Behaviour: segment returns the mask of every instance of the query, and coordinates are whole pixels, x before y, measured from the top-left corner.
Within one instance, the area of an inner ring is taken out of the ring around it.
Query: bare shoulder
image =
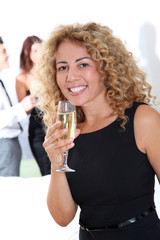
[[[27,75],[25,72],[22,72],[18,74],[16,78],[16,82],[22,82],[22,83],[26,81]]]
[[[160,182],[160,144],[159,146],[160,140],[160,115],[158,111],[157,111],[152,107],[145,105],[140,105],[137,109],[135,114],[134,123],[134,127],[135,139],[138,149],[147,155],[148,159],[154,170]]]
[[[160,113],[153,108],[153,107],[146,105],[140,105],[137,109],[135,114],[134,123],[135,136],[138,147],[144,152],[147,152],[147,148],[151,141],[156,141],[157,136],[159,139],[160,135]]]
[[[150,127],[155,124],[157,123],[158,124],[160,120],[160,113],[152,107],[148,105],[140,105],[137,109],[135,115],[135,123],[136,125],[140,125],[142,124],[147,127],[149,123]]]

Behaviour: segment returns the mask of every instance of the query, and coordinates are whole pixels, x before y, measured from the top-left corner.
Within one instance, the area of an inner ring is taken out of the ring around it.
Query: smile
[[[85,89],[87,86],[80,86],[82,87],[78,87],[70,88],[69,90],[73,93],[78,93]]]

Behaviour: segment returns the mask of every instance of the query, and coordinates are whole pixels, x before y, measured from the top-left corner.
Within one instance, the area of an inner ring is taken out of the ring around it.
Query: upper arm
[[[16,89],[17,97],[19,102],[23,100],[24,96],[25,98],[27,94],[27,90],[26,87],[24,83],[19,76],[18,78],[17,76],[16,81]]]
[[[139,106],[136,112],[134,121],[135,131],[135,136],[138,148],[145,153],[146,153],[149,160],[160,182],[160,115],[156,110],[149,106],[144,105],[140,105],[142,106]]]
[[[152,118],[150,115],[150,122],[151,127],[149,126],[148,125],[149,131],[148,129],[148,134],[146,137],[146,141],[145,139],[146,145],[146,152],[149,160],[160,182],[160,114],[154,112],[152,115]]]

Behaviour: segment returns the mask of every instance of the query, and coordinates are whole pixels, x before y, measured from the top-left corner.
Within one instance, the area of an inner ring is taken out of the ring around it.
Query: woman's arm
[[[59,130],[58,132],[58,128],[62,125],[60,121],[56,123],[51,127],[50,127],[45,138],[45,141],[43,145],[50,159],[51,163],[51,177],[47,200],[48,208],[52,216],[57,223],[62,226],[66,226],[71,222],[75,215],[77,210],[77,205],[74,201],[72,197],[66,176],[64,172],[56,172],[56,168],[57,169],[61,168],[63,164],[62,153],[70,149],[74,146],[73,139],[67,139],[59,141],[57,139],[65,135],[67,130]],[[78,129],[77,131],[77,135],[78,135],[80,131]]]
[[[49,189],[48,193],[47,202],[48,208],[52,216],[57,223],[58,224],[63,227],[67,226],[73,219],[75,215],[77,210],[77,206],[72,197],[65,174],[66,173],[60,172],[55,172],[52,168],[51,171],[51,177]]]
[[[160,115],[156,110],[149,106],[145,105],[140,105],[136,111],[134,122],[135,132],[135,137],[137,144],[138,148],[143,152],[147,154],[149,160],[160,182]]]

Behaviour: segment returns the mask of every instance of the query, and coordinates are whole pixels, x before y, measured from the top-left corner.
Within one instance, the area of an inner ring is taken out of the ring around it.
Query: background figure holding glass
[[[22,71],[20,72],[16,78],[16,89],[18,100],[21,101],[25,96],[30,95],[30,93],[31,87],[34,82],[34,78],[33,76],[32,69],[38,57],[39,53],[41,49],[42,41],[39,37],[32,35],[34,36],[28,36],[24,41],[20,55],[20,67]],[[29,142],[32,153],[40,169],[42,176],[49,174],[50,174],[50,162],[46,153],[42,145],[44,140],[45,134],[44,128],[43,125],[42,118],[39,113],[39,111],[37,107],[35,107],[30,113],[29,121],[28,134]]]
[[[154,204],[154,179],[156,174],[160,181],[160,114],[150,106],[154,99],[151,94],[151,86],[145,81],[145,74],[138,66],[132,54],[125,47],[121,40],[113,35],[110,28],[94,23],[60,26],[51,33],[44,45],[41,56],[36,66],[35,71],[40,101],[40,106],[44,113],[44,121],[48,128],[44,144],[45,149],[51,161],[51,178],[47,201],[49,210],[52,216],[59,225],[66,226],[71,222],[77,212],[77,206],[80,206],[80,240],[96,239],[100,240],[109,239],[138,240],[142,239],[155,240],[160,239],[160,222]],[[67,100],[72,102],[76,107],[78,127],[75,140],[71,138],[57,141],[67,133],[67,129],[60,129],[62,122],[56,122],[56,112],[59,100]],[[71,168],[76,169],[75,173],[57,173],[56,170],[63,166],[63,161],[61,157],[62,153],[69,150],[68,163]]]
[[[4,83],[0,78],[0,176],[19,176],[20,168],[20,163],[22,155],[22,150],[19,141],[18,137],[22,130],[20,123],[23,119],[27,118],[27,114],[35,107],[36,103],[36,99],[35,95],[26,96],[25,98],[18,103],[12,105],[12,103]],[[9,56],[3,43],[2,37],[0,37],[0,72],[9,67],[9,63],[8,60]]]

